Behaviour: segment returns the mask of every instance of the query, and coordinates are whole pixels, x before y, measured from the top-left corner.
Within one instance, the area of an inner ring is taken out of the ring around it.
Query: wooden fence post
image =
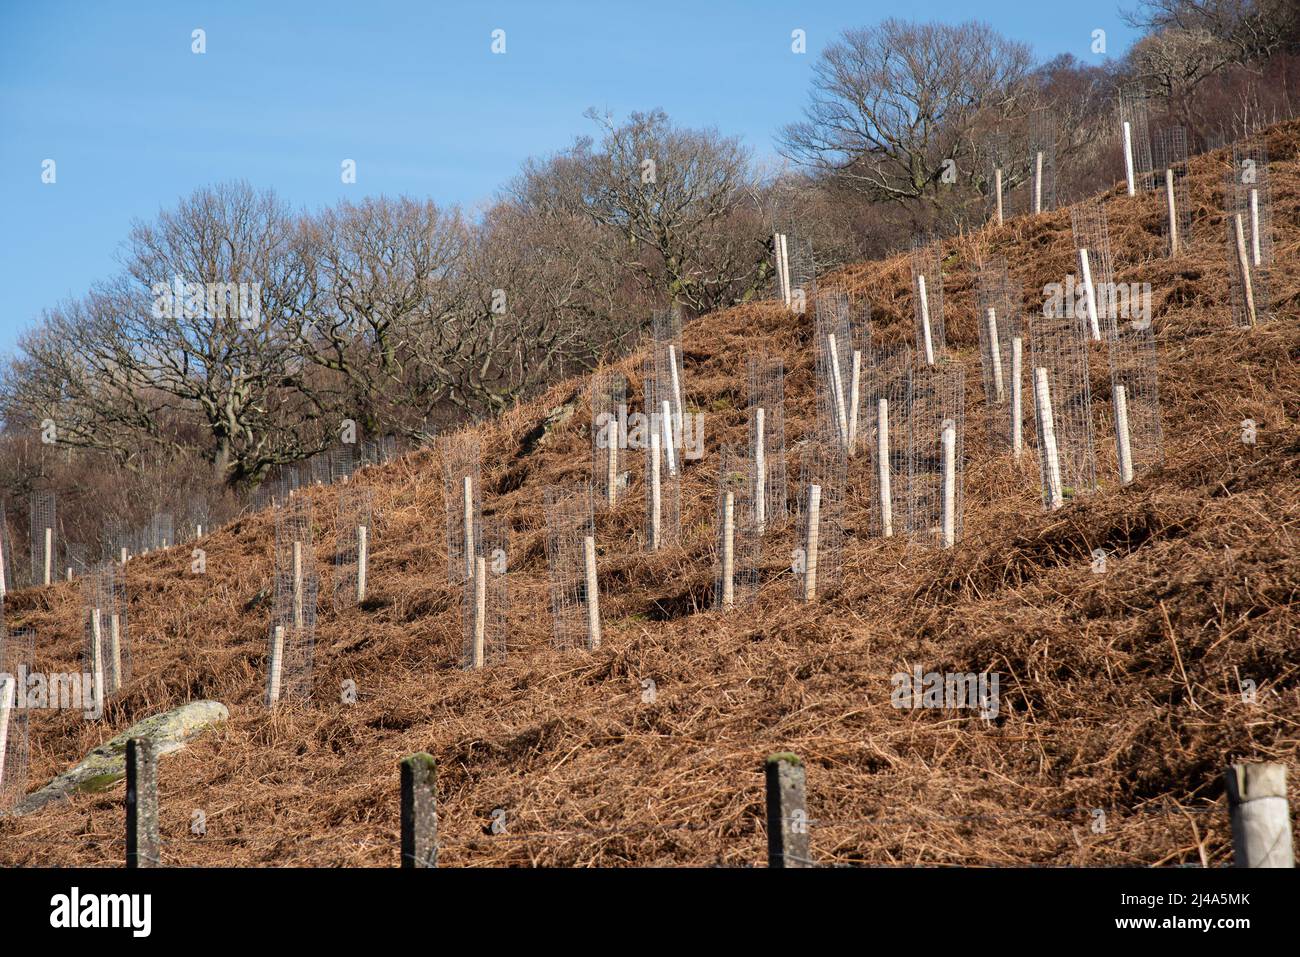
[[[1233,764],[1225,770],[1225,777],[1231,820],[1235,866],[1249,868],[1293,868],[1295,864],[1290,816],[1287,799],[1285,765],[1278,763]]]
[[[126,758],[126,842],[125,867],[130,868],[149,868],[161,866],[160,849],[157,784],[157,755],[152,740],[142,738],[128,740]]]
[[[806,775],[800,757],[788,752],[771,754],[766,761],[766,801],[768,844],[768,863],[770,868],[801,868],[813,866],[810,855],[806,801]]]
[[[401,868],[429,868],[437,866],[436,761],[429,753],[420,752],[406,757],[400,763],[401,811]]]

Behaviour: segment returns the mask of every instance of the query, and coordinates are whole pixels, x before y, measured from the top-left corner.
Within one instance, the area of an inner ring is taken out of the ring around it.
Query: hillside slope
[[[1228,862],[1231,847],[1220,772],[1229,760],[1283,760],[1300,782],[1300,650],[1297,645],[1300,424],[1300,280],[1291,269],[1273,271],[1276,321],[1253,332],[1231,327],[1222,210],[1224,154],[1193,159],[1194,247],[1176,260],[1163,258],[1160,197],[1106,196],[1119,281],[1152,283],[1167,464],[1117,489],[1104,349],[1091,352],[1101,492],[1051,515],[1041,511],[1034,455],[1019,462],[988,447],[976,331],[974,266],[981,255],[1003,253],[1030,300],[1074,268],[1068,209],[967,235],[945,243],[947,341],[967,370],[965,535],[949,553],[867,536],[866,456],[853,463],[843,590],[811,606],[792,601],[789,525],[764,544],[765,582],[753,606],[711,611],[714,490],[720,444],[744,444],[745,355],[754,350],[785,359],[787,446],[811,433],[816,412],[811,322],[763,302],[703,316],[685,328],[688,405],[704,412],[708,452],[683,481],[682,546],[651,556],[640,551],[641,474],[614,514],[598,516],[604,640],[599,652],[557,652],[550,644],[542,487],[584,481],[589,473],[587,385],[576,378],[478,428],[483,444],[484,507],[512,522],[510,658],[483,672],[460,671],[460,589],[446,584],[441,469],[431,449],[355,477],[374,489],[377,516],[367,605],[337,615],[322,602],[313,706],[263,708],[266,638],[273,527],[269,513],[251,514],[205,539],[208,575],[192,576],[184,548],[130,561],[134,678],[98,723],[67,712],[33,715],[30,787],[36,787],[136,719],[194,698],[216,698],[231,707],[229,724],[160,763],[164,859],[171,866],[397,864],[397,760],[421,749],[438,757],[441,862],[450,865],[743,865],[765,860],[762,760],[772,750],[794,750],[807,762],[813,852],[821,863],[1123,865]],[[122,785],[0,823],[0,864],[121,865]],[[921,670],[1000,672],[1000,717],[892,708],[891,675]],[[75,671],[82,640],[76,584],[14,594],[8,620],[38,630],[37,666]],[[878,331],[901,342],[912,337],[909,263],[904,256],[850,267],[822,281],[867,295]],[[1277,262],[1300,259],[1300,122],[1270,129]],[[331,554],[336,490],[313,489],[321,563]],[[577,395],[577,413],[530,452],[524,439],[549,410]],[[619,364],[640,397],[642,354]],[[339,703],[339,686],[350,677],[359,689],[355,705]],[[1244,418],[1259,423],[1256,445],[1239,439]],[[1091,553],[1110,552],[1105,574],[1093,574]],[[193,811],[205,811],[207,834],[189,832]],[[1242,701],[1243,679],[1257,682],[1257,701]],[[504,809],[505,834],[489,829],[495,810]]]

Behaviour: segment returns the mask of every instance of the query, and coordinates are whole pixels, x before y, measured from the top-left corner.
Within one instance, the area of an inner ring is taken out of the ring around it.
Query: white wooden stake
[[[1130,121],[1123,121],[1123,142],[1124,156],[1127,184],[1127,195],[1136,196],[1136,188],[1131,126]]]
[[[1039,430],[1039,442],[1047,479],[1049,504],[1052,509],[1059,509],[1064,503],[1059,456],[1054,428],[1052,404],[1047,368],[1039,367],[1034,370],[1035,382],[1035,397]]]
[[[935,360],[931,329],[929,307],[925,276],[922,272],[917,274],[917,282],[919,303],[921,315],[924,349],[927,365],[934,366]]]
[[[818,557],[821,486],[812,483],[809,489],[805,560],[804,597],[806,601],[814,601],[816,594],[816,588]]]
[[[944,548],[952,548],[955,542],[956,517],[955,476],[956,462],[956,435],[955,426],[950,420],[946,420],[941,434],[943,495],[942,502],[942,542]]]
[[[91,634],[92,638],[91,657],[93,673],[92,678],[96,692],[98,704],[102,706],[106,696],[106,692],[113,689],[106,689],[105,684],[101,612],[98,607],[91,610]]]
[[[1044,155],[1042,151],[1037,151],[1035,159],[1034,190],[1034,214],[1040,214],[1043,210],[1043,204],[1042,200],[1043,188],[1043,171]]]
[[[856,451],[856,437],[859,414],[862,355],[861,350],[854,349],[852,357],[849,395],[848,448],[850,456]]]
[[[1081,271],[1081,278],[1084,286],[1085,296],[1085,309],[1093,341],[1100,341],[1101,338],[1095,294],[1091,271],[1089,251],[1085,248],[1079,248],[1078,255]]]
[[[660,461],[661,455],[661,446],[658,432],[652,432],[650,438],[650,461],[651,511],[650,546],[651,550],[657,550],[660,545],[660,540],[662,513],[662,491]]]
[[[52,578],[52,551],[53,545],[52,528],[47,527],[44,531],[44,550],[43,573],[43,584],[47,585],[51,584]]]
[[[1280,763],[1232,764],[1225,773],[1233,839],[1235,866],[1249,868],[1295,868],[1295,858],[1292,842],[1292,829],[1287,798],[1286,766]]]
[[[883,397],[878,399],[877,422],[877,461],[882,533],[883,537],[892,537],[892,501],[890,463],[890,448],[888,406],[888,399]]]
[[[996,221],[997,225],[1003,225],[1004,221],[1003,212],[1003,169],[1000,167],[994,169],[996,214]]]
[[[756,411],[755,459],[754,463],[755,481],[754,496],[756,525],[760,535],[765,531],[766,521],[766,471],[765,448],[765,409],[759,406]]]
[[[121,690],[122,682],[122,662],[120,628],[120,619],[118,613],[110,613],[109,639],[110,657],[113,667],[113,691]]]
[[[667,462],[669,474],[674,476],[677,470],[673,429],[673,421],[671,409],[671,404],[669,400],[663,400],[661,413],[663,424],[663,444]]]
[[[790,285],[790,252],[788,244],[785,241],[785,233],[781,233],[781,276],[785,284],[785,308],[789,308],[794,302],[794,291]]]
[[[294,628],[299,631],[304,628],[305,620],[304,599],[303,590],[304,586],[303,567],[303,550],[301,541],[294,541],[292,547],[292,590],[293,620]]]
[[[368,527],[360,524],[357,528],[357,545],[358,549],[357,558],[356,593],[357,604],[363,603],[366,594],[368,563]]]
[[[734,605],[734,494],[731,490],[725,493],[723,528],[722,557],[722,605],[727,606]]]
[[[599,648],[601,641],[601,628],[599,608],[595,545],[593,536],[585,536],[584,541],[586,588],[586,593],[588,620],[589,648],[594,650]]]
[[[1133,481],[1133,471],[1130,434],[1128,418],[1126,386],[1116,383],[1113,389],[1113,400],[1116,428],[1117,451],[1121,485],[1127,485]]]
[[[486,558],[481,556],[476,559],[474,582],[475,601],[473,641],[473,667],[477,669],[484,667],[485,657],[486,597]]]
[[[1170,255],[1178,255],[1180,238],[1179,238],[1175,186],[1175,176],[1172,167],[1166,170],[1165,182],[1170,238]]]
[[[1250,192],[1251,238],[1253,265],[1257,268],[1262,266],[1262,255],[1260,229],[1259,200],[1258,188],[1252,188]]]
[[[128,549],[126,547],[122,547],[120,551],[120,562],[122,565],[126,565],[129,557],[128,553]]]
[[[466,475],[463,480],[463,538],[465,558],[466,579],[472,578],[474,574],[474,556],[475,552],[474,531],[474,513],[472,476]]]
[[[1023,349],[1023,341],[1020,336],[1012,337],[1011,346],[1012,351],[1011,414],[1012,446],[1014,455],[1018,457],[1023,449],[1023,429],[1022,424],[1023,414],[1022,379]]]
[[[606,440],[607,444],[607,505],[611,510],[615,507],[617,499],[617,480],[618,446],[617,425],[612,419],[607,427]]]
[[[829,360],[831,368],[833,401],[835,414],[841,441],[847,448],[848,434],[848,426],[843,383],[841,378],[836,340],[835,335],[832,333],[827,335]]]
[[[16,678],[8,674],[0,675],[0,789],[6,781],[4,775],[8,733],[12,711],[16,704]]]
[[[668,348],[671,382],[673,393],[674,422],[675,434],[679,437],[683,435],[683,422],[682,418],[684,413],[675,345],[670,344]]]
[[[1249,324],[1253,329],[1257,324],[1257,319],[1251,268],[1244,235],[1244,227],[1242,215],[1238,213],[1234,218],[1235,236],[1239,271],[1242,283],[1245,303]]]
[[[772,264],[776,269],[776,296],[784,303],[789,303],[789,297],[785,292],[785,274],[781,268],[781,233],[772,233]]]
[[[987,312],[987,329],[990,345],[990,353],[996,400],[1000,403],[1004,397],[1004,388],[996,311],[995,307],[988,307]]]
[[[268,673],[268,681],[267,704],[271,706],[278,702],[280,696],[283,661],[285,630],[284,625],[276,625],[273,630],[273,638]]]
[[[66,578],[65,580],[69,582],[73,580],[73,568],[69,565],[66,569]]]

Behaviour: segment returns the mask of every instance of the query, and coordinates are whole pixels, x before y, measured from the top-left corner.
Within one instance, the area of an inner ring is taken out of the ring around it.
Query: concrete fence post
[[[1249,868],[1295,868],[1295,857],[1292,844],[1292,829],[1287,798],[1285,765],[1278,763],[1233,764],[1225,770],[1225,777],[1231,820],[1235,866]]]
[[[801,759],[792,753],[782,752],[770,755],[766,761],[766,804],[768,843],[768,863],[770,868],[802,868],[812,866],[810,852],[806,803],[806,775]]]
[[[142,738],[129,740],[127,744],[126,765],[126,843],[125,864],[127,868],[149,868],[161,866],[157,784],[157,755],[152,740]]]
[[[420,752],[406,757],[400,763],[401,815],[401,868],[429,868],[437,866],[436,761],[429,753]]]

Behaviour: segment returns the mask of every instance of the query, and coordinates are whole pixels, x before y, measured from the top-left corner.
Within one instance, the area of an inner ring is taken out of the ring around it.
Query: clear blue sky
[[[816,53],[846,27],[865,26],[892,15],[956,22],[978,16],[1012,38],[1028,42],[1041,59],[1069,51],[1089,63],[1104,59],[1090,51],[1093,29],[1106,29],[1109,55],[1121,55],[1134,38],[1114,5],[1014,0],[915,0],[902,6],[877,2],[732,0],[457,2],[214,0],[210,2],[0,2],[0,354],[12,351],[18,335],[48,306],[117,271],[117,253],[133,219],[149,219],[196,187],[238,177],[274,189],[295,205],[313,209],[345,197],[406,193],[473,208],[489,199],[527,156],[549,154],[591,128],[580,114],[591,105],[618,115],[662,106],[675,121],[741,136],[759,158],[774,158],[773,133],[801,114]],[[808,54],[791,53],[791,30],[806,30]],[[339,182],[343,159],[357,162],[357,184]],[[206,30],[207,53],[191,53],[191,31]],[[506,55],[491,53],[491,32],[506,30]],[[41,183],[42,161],[57,161],[57,183]]]

